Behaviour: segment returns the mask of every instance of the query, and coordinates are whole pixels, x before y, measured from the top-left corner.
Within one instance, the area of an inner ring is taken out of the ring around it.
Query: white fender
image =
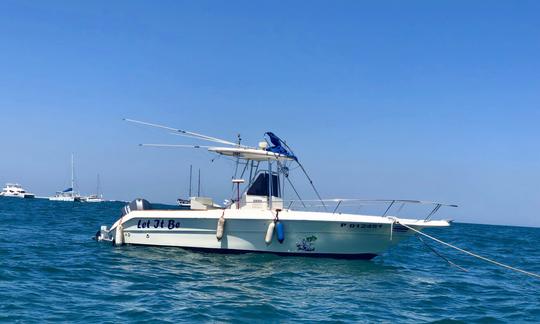
[[[267,245],[271,244],[274,233],[275,227],[275,223],[273,220],[269,225],[267,229],[266,235],[265,238],[265,242]]]
[[[225,220],[224,216],[221,216],[218,221],[217,225],[216,236],[216,237],[219,242],[222,238],[224,233],[225,222]]]
[[[120,223],[116,228],[115,237],[115,245],[119,246],[124,244],[124,238],[123,227]]]

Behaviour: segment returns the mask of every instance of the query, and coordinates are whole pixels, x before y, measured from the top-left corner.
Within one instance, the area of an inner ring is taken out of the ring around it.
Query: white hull
[[[72,202],[76,202],[81,201],[81,198],[79,197],[60,196],[54,196],[47,198],[51,201],[55,201]]]
[[[21,198],[35,198],[35,195],[33,194],[29,194],[11,193],[2,193],[4,192],[0,193],[0,196],[6,197]]]
[[[20,184],[8,183],[7,183],[5,187],[0,192],[0,197],[24,198],[35,198],[35,194],[26,191]]]
[[[296,255],[328,256],[370,259],[415,233],[399,225],[392,225],[392,220],[386,217],[288,211],[284,211],[279,214],[279,220],[284,226],[285,240],[280,244],[275,233],[271,244],[265,244],[265,237],[269,224],[274,221],[275,213],[259,210],[229,210],[225,211],[225,228],[223,237],[219,242],[216,237],[218,219],[222,214],[223,210],[195,211],[169,211],[155,210],[133,211],[122,218],[123,243],[138,245],[169,246],[208,250],[216,252],[263,252]],[[405,223],[419,229],[424,227],[449,226],[447,221],[423,221],[411,220]],[[113,226],[107,236],[112,240],[115,236],[120,219]]]
[[[94,203],[98,203],[103,202],[106,200],[99,198],[88,198],[83,200],[85,202]]]

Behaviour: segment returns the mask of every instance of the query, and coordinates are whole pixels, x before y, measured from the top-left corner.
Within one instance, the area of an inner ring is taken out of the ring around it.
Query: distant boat
[[[177,199],[177,204],[181,207],[187,208],[191,208],[191,199],[193,198],[192,193],[192,165],[190,165],[190,169],[189,188],[189,195],[188,199],[180,198]],[[197,197],[201,196],[200,195],[200,170],[199,168],[198,175],[198,186]]]
[[[190,170],[189,191],[189,196],[187,199],[179,198],[177,199],[177,203],[180,207],[184,207],[185,208],[190,209],[193,201],[200,197],[200,191],[201,177],[200,168],[198,171],[198,181],[197,192],[197,196],[194,197],[192,194],[192,165],[190,165]]]
[[[190,208],[191,206],[191,200],[189,199],[178,198],[177,201],[178,205],[181,207]]]
[[[0,196],[6,197],[25,198],[35,198],[35,194],[27,192],[20,184],[8,183],[6,185],[0,193]]]
[[[93,195],[89,195],[91,196],[84,197],[83,196],[82,201],[87,202],[102,202],[106,201],[101,197],[103,196]]]
[[[62,191],[57,191],[55,195],[50,197],[49,198],[50,201],[63,201],[70,202],[81,201],[82,199],[83,198],[70,187]]]
[[[85,197],[82,198],[82,201],[87,202],[104,202],[103,196],[100,192],[100,177],[98,173],[97,177],[97,181],[96,194],[95,194]]]
[[[57,201],[74,202],[78,202],[82,201],[82,198],[79,193],[75,191],[74,166],[74,158],[72,153],[71,158],[71,187],[67,188],[62,191],[57,191],[55,195],[50,197],[49,198],[50,201]]]

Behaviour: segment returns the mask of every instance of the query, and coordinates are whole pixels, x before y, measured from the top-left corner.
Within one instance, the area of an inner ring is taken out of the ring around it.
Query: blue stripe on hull
[[[287,252],[260,251],[231,249],[209,248],[184,247],[178,247],[190,251],[205,253],[235,254],[257,253],[268,254],[272,254],[282,256],[306,257],[321,258],[343,259],[356,260],[370,260],[377,256],[377,254],[370,253],[350,254],[321,253],[309,253]],[[157,245],[152,245],[140,244],[146,246],[155,246]],[[131,245],[140,245],[138,244],[128,244]]]

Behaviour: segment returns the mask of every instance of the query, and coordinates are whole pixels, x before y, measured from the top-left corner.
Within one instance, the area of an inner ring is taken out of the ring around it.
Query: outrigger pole
[[[313,189],[322,205],[326,212],[327,208],[323,200],[315,186],[311,178],[307,172],[304,167],[299,161],[298,159],[289,145],[274,134],[272,133],[267,132],[266,135],[268,135],[271,139],[271,141],[273,136],[290,151],[290,153],[294,158],[294,159],[299,166],[310,183]],[[287,178],[289,181],[288,177]]]
[[[325,210],[326,212],[327,210],[327,208],[323,200],[315,186],[312,180],[309,176],[307,172],[302,165],[298,160],[296,161],[307,178],[309,180],[310,184],[312,187],[318,198],[322,204]]]
[[[162,125],[151,123],[125,118],[123,120],[134,123],[153,127],[160,128],[168,130],[173,131],[175,135],[179,135],[182,136],[195,138],[228,145],[244,147],[236,143],[213,137],[197,133],[180,129],[178,129]]]
[[[139,144],[139,146],[150,147],[162,147],[181,148],[210,148],[211,146],[192,145],[174,144]]]
[[[240,136],[238,136],[238,142],[236,143],[213,137],[189,131],[174,128],[158,124],[151,123],[125,118],[122,120],[134,123],[159,128],[172,131],[172,134],[192,138],[213,142],[250,150],[254,148],[240,144]],[[298,160],[293,151],[286,143],[274,134],[270,132],[264,134],[268,135],[274,147],[265,150],[279,155],[283,155],[295,161],[300,167],[325,210],[328,211],[327,207],[314,184],[313,181],[302,164]],[[203,148],[213,149],[209,146],[195,145],[162,144],[161,144],[139,144],[140,146],[163,147]],[[302,201],[298,193],[287,176],[285,176],[298,197]],[[239,156],[237,156],[237,164],[235,174],[238,172],[238,164]],[[276,160],[279,167],[281,167],[281,163],[277,157]],[[280,145],[283,144],[289,151],[289,152]],[[279,151],[272,150],[272,148],[276,149]],[[218,153],[222,154],[216,150]]]

